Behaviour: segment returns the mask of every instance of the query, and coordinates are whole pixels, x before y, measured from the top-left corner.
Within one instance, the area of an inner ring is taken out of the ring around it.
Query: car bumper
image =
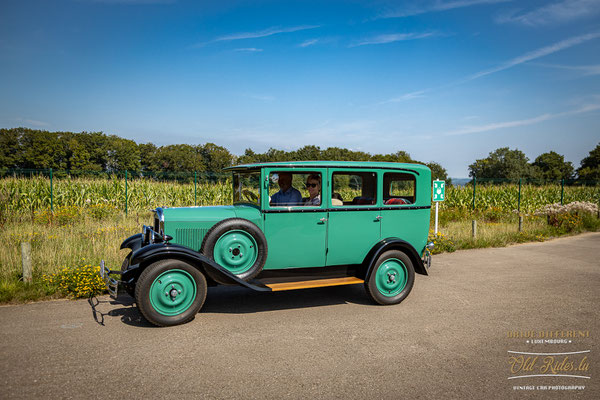
[[[105,266],[104,260],[101,260],[100,267],[100,275],[103,280],[108,291],[111,297],[115,299],[117,298],[118,288],[120,281],[110,277],[110,274],[117,274],[121,275],[121,271],[112,271]]]

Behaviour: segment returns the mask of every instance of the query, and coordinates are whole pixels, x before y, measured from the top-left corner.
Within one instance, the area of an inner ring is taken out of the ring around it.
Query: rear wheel
[[[408,295],[412,289],[414,283],[415,275],[414,268],[411,260],[404,252],[397,250],[389,250],[380,255],[375,264],[365,284],[366,291],[373,300],[378,303],[383,305],[396,304],[404,300]]]
[[[156,262],[147,267],[139,276],[135,289],[135,296],[138,307],[145,318],[151,323],[158,326],[171,326],[186,323],[193,319],[201,308],[205,300],[207,291],[207,284],[204,275],[195,267],[183,261],[172,259],[167,259]]]

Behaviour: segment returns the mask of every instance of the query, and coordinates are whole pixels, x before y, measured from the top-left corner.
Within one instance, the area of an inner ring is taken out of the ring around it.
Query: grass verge
[[[151,223],[151,212],[132,213],[128,216],[103,210],[99,215],[98,210],[92,212],[73,209],[66,209],[54,219],[41,214],[34,218],[8,220],[0,231],[0,240],[4,245],[0,254],[0,303],[16,303],[64,297],[83,297],[100,290],[95,273],[102,258],[110,269],[119,268],[128,250],[119,250],[122,240],[140,231],[141,225]],[[551,238],[583,232],[600,230],[600,220],[597,215],[583,214],[568,217],[558,226],[552,225],[547,217],[529,216],[524,218],[522,233],[518,231],[518,217],[513,214],[504,214],[490,209],[483,213],[473,213],[464,211],[443,212],[438,237],[434,236],[432,231],[430,237],[436,243],[434,254],[462,249],[501,247],[517,243],[547,240]],[[33,282],[26,283],[22,280],[20,243],[25,241],[31,243],[31,252],[33,271]],[[471,221],[477,219],[477,236],[472,238]]]

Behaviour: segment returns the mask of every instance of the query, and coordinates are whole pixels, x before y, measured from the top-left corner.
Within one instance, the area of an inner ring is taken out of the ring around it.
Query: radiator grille
[[[176,241],[177,243],[195,250],[199,252],[202,242],[202,241],[207,232],[207,229],[191,228],[176,228]]]

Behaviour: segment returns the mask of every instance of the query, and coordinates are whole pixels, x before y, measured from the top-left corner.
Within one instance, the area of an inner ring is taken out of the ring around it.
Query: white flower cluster
[[[534,214],[539,216],[546,215],[555,215],[560,214],[584,212],[591,213],[598,213],[598,205],[590,202],[584,202],[577,201],[564,205],[558,203],[552,204],[547,205],[541,209],[535,211]]]

